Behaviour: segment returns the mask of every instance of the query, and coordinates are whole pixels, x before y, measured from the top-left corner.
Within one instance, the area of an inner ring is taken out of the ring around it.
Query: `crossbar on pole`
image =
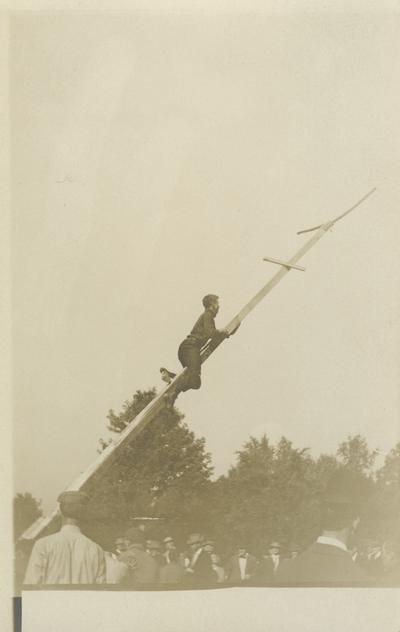
[[[290,264],[286,262],[280,261],[280,260],[269,257],[264,257],[263,260],[264,261],[280,265],[288,268],[295,269],[301,271],[305,271],[305,268],[301,266]]]

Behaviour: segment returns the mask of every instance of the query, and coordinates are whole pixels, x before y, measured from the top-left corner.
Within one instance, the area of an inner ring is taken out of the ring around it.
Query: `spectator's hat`
[[[207,539],[203,542],[203,546],[209,545],[210,546],[215,546],[215,542],[211,540]]]
[[[166,544],[172,542],[174,542],[174,539],[170,536],[168,536],[164,538],[163,542]]]
[[[270,543],[268,547],[269,549],[273,548],[277,548],[279,549],[281,548],[281,544],[279,542],[273,541],[275,542]]]
[[[65,505],[78,505],[83,506],[87,505],[89,501],[89,497],[86,493],[79,491],[66,491],[61,493],[58,497],[58,503]]]
[[[189,535],[187,542],[188,545],[191,545],[203,543],[204,538],[203,537],[201,534],[197,533],[194,533]]]

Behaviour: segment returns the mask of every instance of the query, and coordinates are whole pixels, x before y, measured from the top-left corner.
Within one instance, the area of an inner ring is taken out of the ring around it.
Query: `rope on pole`
[[[364,196],[355,204],[350,208],[340,215],[330,222],[332,226],[338,221],[344,217],[357,207],[364,201],[373,193],[376,191],[376,187],[375,187],[371,190]],[[314,228],[305,229],[297,232],[298,235],[305,233],[314,231],[322,227],[322,223],[321,225],[313,227]]]

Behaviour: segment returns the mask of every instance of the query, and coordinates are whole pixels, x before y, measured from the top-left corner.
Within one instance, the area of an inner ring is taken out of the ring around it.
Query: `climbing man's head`
[[[219,297],[216,295],[212,294],[208,294],[202,299],[202,303],[205,309],[208,309],[213,308],[216,314],[219,308]]]

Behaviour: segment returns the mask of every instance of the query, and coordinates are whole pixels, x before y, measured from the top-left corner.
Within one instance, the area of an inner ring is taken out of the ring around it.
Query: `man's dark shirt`
[[[215,326],[215,322],[214,317],[210,309],[206,309],[201,315],[198,319],[193,327],[190,335],[188,338],[192,340],[201,347],[211,338],[219,333]]]

